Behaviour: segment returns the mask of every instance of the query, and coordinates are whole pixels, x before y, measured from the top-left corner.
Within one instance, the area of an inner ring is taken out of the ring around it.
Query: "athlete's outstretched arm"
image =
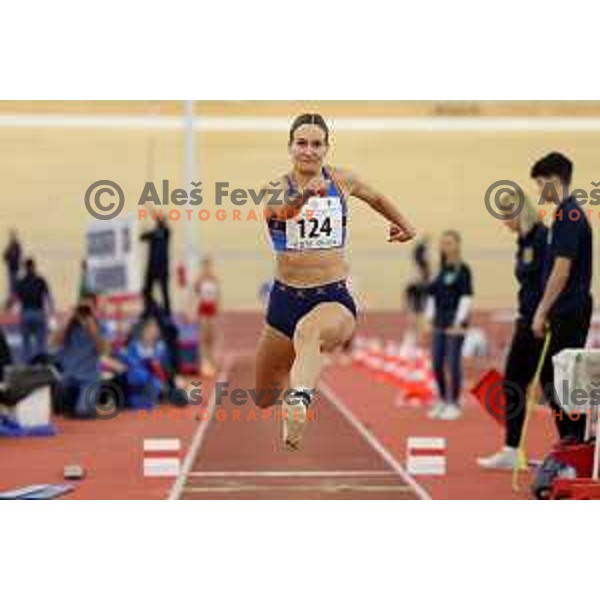
[[[408,241],[415,237],[416,233],[414,227],[389,199],[350,173],[345,172],[341,176],[347,187],[349,195],[353,196],[362,200],[387,219],[391,224],[389,241]]]

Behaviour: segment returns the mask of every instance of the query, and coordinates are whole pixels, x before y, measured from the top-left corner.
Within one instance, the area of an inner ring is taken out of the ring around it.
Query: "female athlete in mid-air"
[[[352,196],[363,200],[390,222],[388,242],[407,242],[415,236],[414,229],[392,202],[347,171],[323,164],[329,149],[329,130],[322,116],[315,114],[305,114],[296,118],[291,127],[288,146],[293,166],[291,172],[270,182],[262,188],[270,191],[286,189],[284,209],[267,207],[267,225],[276,255],[276,274],[273,288],[270,294],[265,325],[257,348],[256,387],[263,407],[268,407],[277,400],[277,390],[288,390],[283,399],[286,415],[283,425],[284,443],[288,449],[298,449],[305,426],[307,409],[313,397],[321,367],[321,352],[329,352],[346,343],[352,336],[355,328],[356,308],[345,282],[348,272],[344,257],[348,219],[348,199]]]

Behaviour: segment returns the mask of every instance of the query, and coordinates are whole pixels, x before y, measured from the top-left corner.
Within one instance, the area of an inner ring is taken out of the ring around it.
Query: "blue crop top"
[[[322,172],[324,178],[329,184],[326,195],[322,197],[316,196],[309,198],[303,206],[297,216],[286,220],[275,217],[268,219],[267,223],[273,247],[276,252],[323,250],[344,247],[346,240],[347,216],[347,201],[324,166]],[[292,181],[288,175],[288,194],[293,195],[295,191]]]

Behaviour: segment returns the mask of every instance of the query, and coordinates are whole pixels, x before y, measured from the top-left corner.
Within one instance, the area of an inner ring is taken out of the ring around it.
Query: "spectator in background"
[[[86,260],[82,260],[80,264],[80,275],[78,296],[80,299],[93,294],[93,290],[91,284]]]
[[[137,329],[136,334],[129,342],[124,352],[119,355],[119,360],[127,366],[124,378],[126,391],[125,398],[125,406],[130,408],[145,409],[156,407],[162,394],[166,389],[172,376],[172,366],[169,360],[169,353],[166,345],[161,338],[161,330],[156,317],[148,316],[143,318]]]
[[[220,282],[214,271],[212,258],[207,256],[202,260],[202,270],[194,286],[194,290],[198,299],[197,313],[200,325],[201,359],[201,375],[209,377],[213,377],[216,373],[216,362],[215,349],[217,333],[217,321],[220,305]]]
[[[167,314],[171,314],[171,309],[168,284],[169,282],[169,251],[170,231],[162,215],[157,220],[155,228],[141,235],[140,240],[148,243],[149,247],[144,286],[142,291],[145,305],[147,311],[153,299],[153,289],[155,284],[158,283],[161,289],[164,309]]]
[[[403,343],[410,347],[420,344],[425,325],[424,315],[429,291],[429,286],[431,274],[431,270],[428,253],[429,251],[429,235],[425,235],[420,238],[413,252],[413,259],[415,266],[416,274],[415,278],[406,285],[404,292],[404,305],[408,318],[408,322],[404,338]]]
[[[572,436],[582,442],[585,436],[586,422],[585,415],[573,420],[563,414],[554,385],[553,357],[565,349],[584,349],[591,322],[593,304],[591,285],[593,269],[593,231],[579,200],[569,193],[573,169],[573,162],[562,154],[554,152],[537,161],[531,169],[530,176],[535,180],[542,199],[555,210],[555,217],[550,228],[546,259],[544,263],[544,289],[531,323],[533,335],[540,340],[550,334],[549,349],[541,372],[540,379],[547,400],[554,410],[556,424],[561,440]]]
[[[168,360],[174,374],[179,373],[181,361],[179,351],[179,331],[172,316],[168,314],[152,299],[147,307],[145,307],[139,319],[132,327],[128,336],[128,344],[134,340],[140,338],[141,332],[145,324],[148,319],[154,319],[159,327],[162,339],[166,346],[168,356]]]
[[[5,377],[5,368],[13,364],[13,360],[11,351],[3,329],[0,326],[0,383],[4,381]]]
[[[418,241],[415,246],[413,254],[413,258],[419,275],[418,280],[424,282],[429,282],[431,275],[431,268],[428,254],[430,239],[429,235],[425,233]]]
[[[461,416],[460,401],[462,382],[462,348],[469,319],[473,292],[471,270],[462,260],[460,235],[457,231],[449,230],[442,235],[440,247],[440,271],[430,284],[426,313],[433,326],[432,345],[433,365],[440,399],[429,413],[430,418],[446,420],[455,420]]]
[[[7,267],[7,277],[9,289],[5,307],[7,310],[11,307],[15,297],[18,274],[21,262],[22,254],[22,249],[16,229],[9,229],[9,241],[5,250],[3,257]]]
[[[87,294],[81,298],[69,319],[66,326],[55,335],[54,344],[58,350],[57,354],[63,377],[59,388],[57,404],[58,410],[68,416],[83,418],[93,418],[96,414],[96,394],[100,392],[98,386],[94,385],[93,392],[88,393],[91,387],[100,380],[100,360],[107,347],[105,336],[100,324],[95,315],[96,299],[93,294]]]
[[[482,457],[477,460],[479,466],[485,469],[511,470],[520,464],[519,450],[527,407],[526,400],[528,388],[534,378],[543,347],[543,341],[535,337],[531,327],[534,315],[542,296],[544,284],[543,269],[547,255],[547,240],[548,230],[539,219],[535,206],[529,199],[525,199],[519,214],[503,220],[504,225],[517,235],[517,250],[515,258],[515,275],[519,285],[517,300],[518,306],[518,317],[515,324],[512,340],[505,366],[503,388],[506,404],[505,444],[501,450],[487,457]],[[504,215],[509,215],[520,200],[515,192],[503,194],[499,199],[499,204]]]
[[[429,292],[429,283],[419,279],[411,282],[406,286],[404,293],[404,309],[407,316],[407,325],[404,337],[403,342],[407,347],[419,346],[421,342],[425,328],[425,313]]]
[[[16,284],[16,297],[21,307],[21,330],[23,341],[23,357],[26,362],[30,362],[41,355],[45,355],[47,351],[48,318],[54,311],[53,301],[49,288],[45,279],[37,273],[35,261],[29,257],[25,262],[25,274]]]
[[[416,315],[417,317],[423,314],[425,310],[429,291],[429,284],[422,280],[416,280],[408,284],[405,290],[405,308],[412,314]]]

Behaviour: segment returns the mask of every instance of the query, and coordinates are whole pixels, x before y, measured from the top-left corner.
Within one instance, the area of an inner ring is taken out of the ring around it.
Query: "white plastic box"
[[[0,406],[0,409],[6,414],[11,417],[22,427],[36,427],[49,425],[51,420],[51,397],[50,386],[44,386],[37,389],[21,400],[13,407]]]
[[[554,375],[554,385],[556,389],[558,400],[561,406],[567,413],[596,411],[600,405],[600,350],[590,349],[565,349],[553,357]]]

